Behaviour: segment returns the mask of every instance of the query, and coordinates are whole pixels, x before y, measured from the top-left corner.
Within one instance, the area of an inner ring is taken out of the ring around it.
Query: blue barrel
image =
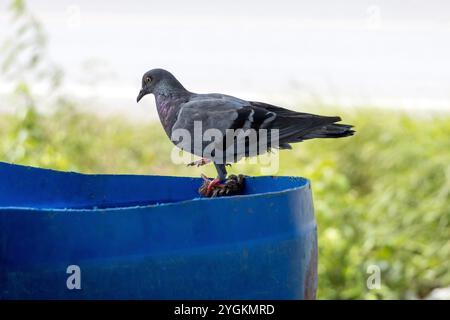
[[[317,282],[317,237],[309,180],[296,177],[248,177],[243,195],[217,198],[200,198],[197,191],[202,182],[200,178],[130,175],[86,175],[0,163],[0,299],[311,299],[315,298]]]

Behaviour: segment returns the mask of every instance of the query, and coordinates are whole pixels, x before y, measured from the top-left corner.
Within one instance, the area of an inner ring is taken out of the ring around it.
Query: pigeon
[[[216,179],[210,180],[203,176],[206,184],[200,188],[202,195],[211,196],[238,192],[243,187],[242,176],[237,177],[232,174],[227,181],[227,173],[226,166],[245,157],[258,155],[267,152],[274,148],[281,149],[292,149],[291,144],[315,138],[338,138],[352,136],[355,132],[352,125],[340,124],[341,118],[337,116],[324,116],[294,111],[266,103],[254,101],[249,101],[228,95],[218,93],[200,94],[189,91],[168,71],[161,69],[152,69],[144,74],[142,78],[142,86],[137,97],[137,103],[147,94],[154,94],[158,114],[164,130],[171,141],[178,147],[200,157],[201,160],[188,164],[200,166],[213,161],[218,174]],[[200,143],[194,143],[199,133],[203,136],[208,132],[213,132],[215,140],[211,149],[211,139],[200,139]],[[229,132],[245,132],[252,130],[256,138],[252,140],[244,135],[236,134],[229,136]],[[191,139],[181,139],[177,136],[180,132],[190,134]],[[266,148],[261,148],[259,143],[264,140]],[[200,131],[195,132],[197,123]]]

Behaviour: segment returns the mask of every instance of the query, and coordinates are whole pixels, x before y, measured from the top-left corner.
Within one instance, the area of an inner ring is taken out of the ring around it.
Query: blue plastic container
[[[303,178],[281,177],[267,177],[247,178],[244,195],[209,199],[199,197],[197,191],[202,179],[179,177],[123,175],[88,175],[55,171],[0,163],[0,298],[5,299],[307,299],[314,298],[317,284],[317,251],[316,228],[309,182]],[[71,275],[66,272],[69,265],[79,266],[81,289],[68,289],[66,282]]]

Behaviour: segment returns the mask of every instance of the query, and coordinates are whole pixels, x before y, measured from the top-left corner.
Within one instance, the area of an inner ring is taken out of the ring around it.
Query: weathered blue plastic
[[[317,284],[317,253],[316,230],[309,182],[303,178],[281,177],[265,177],[247,178],[244,195],[209,199],[198,197],[197,189],[201,183],[201,179],[180,177],[123,175],[83,175],[0,163],[0,299],[260,299],[295,299],[314,298]],[[67,288],[66,281],[69,276],[65,271],[69,265],[78,265],[81,270],[81,290]]]

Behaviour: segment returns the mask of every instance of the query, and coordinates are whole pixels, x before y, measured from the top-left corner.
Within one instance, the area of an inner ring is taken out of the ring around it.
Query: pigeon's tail
[[[355,132],[352,125],[340,124],[329,124],[311,132],[303,136],[302,139],[304,140],[316,138],[338,138],[343,137],[352,136]]]

